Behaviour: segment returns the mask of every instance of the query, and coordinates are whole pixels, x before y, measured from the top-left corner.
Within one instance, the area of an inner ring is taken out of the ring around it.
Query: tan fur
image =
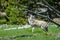
[[[36,25],[45,27],[47,24],[45,21],[34,20],[33,23],[33,25]]]
[[[30,25],[35,26],[35,25],[41,27],[43,29],[47,27],[47,22],[39,20],[34,19],[34,16],[30,15],[30,17],[28,19]],[[34,29],[35,28],[32,28],[32,32]]]

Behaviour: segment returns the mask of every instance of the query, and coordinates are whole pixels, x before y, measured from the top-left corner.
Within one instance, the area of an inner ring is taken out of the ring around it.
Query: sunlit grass
[[[47,36],[46,33],[41,30],[43,29],[39,28],[35,28],[34,32],[33,34],[31,28],[26,29],[22,29],[10,30],[6,30],[0,29],[0,37],[3,37],[1,38],[0,39],[3,40],[60,40],[60,38],[56,38],[56,36],[59,32],[60,34],[60,28],[56,28],[55,25],[51,24],[50,24],[48,28],[49,29],[48,34]],[[31,35],[33,36],[21,37],[21,36],[24,35]],[[17,38],[12,37],[14,36]],[[16,37],[17,35],[18,37]],[[11,24],[11,26],[12,26],[12,25]],[[11,38],[10,39],[10,37],[11,37]]]

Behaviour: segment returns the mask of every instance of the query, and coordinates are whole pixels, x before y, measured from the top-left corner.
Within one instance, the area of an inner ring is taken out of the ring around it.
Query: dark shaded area
[[[5,18],[7,22],[10,21],[8,17],[6,15]]]
[[[47,8],[51,8],[53,12],[57,13],[57,14],[60,18],[60,11],[56,10],[55,8],[51,6],[44,0],[41,1],[49,7]],[[51,11],[51,10],[50,9],[50,11]]]

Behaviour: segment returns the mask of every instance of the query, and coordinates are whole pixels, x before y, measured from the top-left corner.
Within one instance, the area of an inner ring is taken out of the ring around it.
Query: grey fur
[[[30,14],[29,13],[28,21],[31,26],[32,24],[32,32],[34,32],[35,25],[36,26],[40,26],[41,28],[42,29],[47,32],[48,32],[48,26],[47,22],[40,20],[36,20],[34,16]]]

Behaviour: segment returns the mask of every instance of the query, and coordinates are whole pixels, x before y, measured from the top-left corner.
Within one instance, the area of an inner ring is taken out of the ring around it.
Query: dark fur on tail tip
[[[45,27],[45,31],[48,32],[48,27]]]

